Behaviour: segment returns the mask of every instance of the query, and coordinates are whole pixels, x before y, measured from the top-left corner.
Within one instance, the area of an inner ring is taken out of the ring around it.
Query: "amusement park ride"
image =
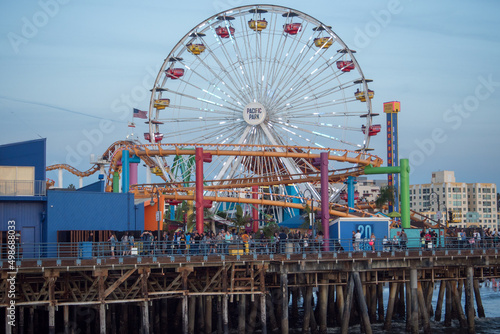
[[[123,192],[132,191],[138,197],[150,198],[152,194],[160,193],[167,201],[203,201],[214,213],[228,208],[229,204],[248,203],[256,215],[257,210],[279,222],[298,213],[308,202],[326,203],[329,213],[336,216],[371,215],[366,211],[336,204],[342,189],[335,185],[348,177],[364,174],[364,167],[380,167],[383,160],[369,153],[370,138],[380,132],[382,126],[373,123],[372,100],[375,92],[367,87],[372,80],[366,79],[354,53],[330,27],[302,12],[276,5],[254,5],[238,7],[215,15],[201,22],[181,38],[166,57],[154,82],[146,123],[149,127],[143,138],[150,144],[122,140],[110,146],[101,159],[104,163],[95,165],[82,173],[67,165],[52,165],[46,170],[66,170],[82,178],[107,168],[106,191],[120,191],[119,180],[121,175]],[[140,160],[164,182],[152,184],[137,184],[137,164]],[[318,162],[322,152],[326,154],[328,189],[323,197],[318,190],[321,178]],[[197,148],[212,158],[200,176],[195,152]],[[307,191],[312,195],[309,199],[304,196]]]

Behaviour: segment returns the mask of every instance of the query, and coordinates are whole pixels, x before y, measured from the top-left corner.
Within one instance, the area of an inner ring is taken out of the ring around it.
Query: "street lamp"
[[[431,203],[437,201],[437,209],[438,215],[437,213],[438,223],[438,229],[439,233],[438,240],[438,246],[439,246],[441,238],[441,233],[440,235],[441,229],[441,218],[442,214],[440,210],[440,195],[433,191],[430,192],[429,198],[431,201]],[[433,200],[430,198],[434,197],[435,199]],[[434,195],[436,196],[431,196]]]
[[[312,228],[313,238],[316,238],[316,230],[315,221],[314,202],[314,198],[311,190],[307,188],[304,192],[304,196],[307,191],[309,191],[310,198],[311,202],[311,211],[309,214],[309,218],[310,224]]]
[[[157,224],[158,232],[157,230],[158,235],[157,240],[159,243],[161,235],[160,226],[161,215],[160,212],[160,196],[159,191],[157,188],[155,192],[156,193],[157,203],[157,209],[156,216]],[[151,199],[150,204],[153,208],[154,206],[154,193],[151,194]]]

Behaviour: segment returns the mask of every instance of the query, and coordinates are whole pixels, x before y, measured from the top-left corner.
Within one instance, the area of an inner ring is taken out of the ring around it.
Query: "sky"
[[[80,170],[90,169],[90,154],[101,155],[114,141],[126,138],[133,108],[147,109],[149,105],[149,91],[165,57],[185,34],[208,17],[237,6],[255,4],[238,0],[192,1],[97,1],[51,0],[29,1],[0,1],[0,124],[1,144],[47,137],[47,164],[67,163]],[[373,111],[381,114],[374,122],[384,124],[383,103],[396,100],[402,102],[399,117],[399,156],[410,159],[411,170],[410,184],[429,183],[432,171],[453,170],[458,182],[474,183],[479,182],[500,184],[499,164],[500,124],[500,19],[500,2],[492,0],[464,1],[460,0],[422,1],[399,0],[317,1],[277,1],[260,3],[286,6],[303,12],[328,25],[352,49],[357,50],[356,57],[366,77],[374,80],[370,86],[375,92]],[[376,154],[386,161],[385,128],[370,144]],[[79,182],[66,173],[63,186]],[[57,180],[57,172],[48,172],[47,177]],[[84,184],[95,182],[96,176],[85,179]]]

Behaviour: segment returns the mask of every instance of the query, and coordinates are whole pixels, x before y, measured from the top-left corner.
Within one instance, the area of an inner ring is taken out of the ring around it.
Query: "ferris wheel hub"
[[[243,113],[243,117],[246,122],[250,125],[257,125],[261,124],[265,120],[267,116],[267,112],[263,105],[257,102],[251,102],[245,106]]]

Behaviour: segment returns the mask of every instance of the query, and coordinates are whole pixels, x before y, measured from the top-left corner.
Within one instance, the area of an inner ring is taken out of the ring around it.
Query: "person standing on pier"
[[[114,259],[115,257],[115,251],[117,240],[115,234],[110,234],[110,236],[108,240],[109,243],[110,241],[111,255],[111,259]]]
[[[128,246],[128,232],[125,232],[123,236],[122,235],[121,240],[122,256],[123,256],[127,255],[128,251],[127,252]]]
[[[361,233],[360,230],[357,230],[356,234],[355,232],[355,250],[358,251],[360,250],[361,237]]]
[[[404,251],[405,250],[407,249],[407,245],[408,239],[407,235],[404,230],[403,228],[400,235],[400,241],[401,247]]]
[[[372,253],[375,253],[375,247],[376,237],[374,233],[372,233],[370,237],[369,243],[370,247],[371,245]]]

